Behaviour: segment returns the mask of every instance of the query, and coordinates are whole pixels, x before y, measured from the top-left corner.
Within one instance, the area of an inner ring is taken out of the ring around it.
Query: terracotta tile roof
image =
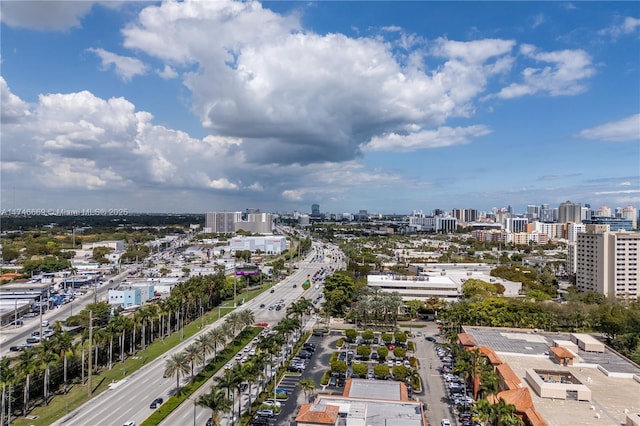
[[[552,353],[554,353],[557,357],[562,358],[571,358],[571,359],[575,358],[575,354],[574,354],[569,350],[563,347],[553,347],[550,349]]]
[[[475,340],[471,334],[465,333],[459,333],[458,336],[458,342],[464,346],[477,346],[477,344]]]
[[[522,383],[520,379],[511,368],[508,364],[500,364],[495,367],[499,376],[504,383],[507,390],[520,388]]]
[[[327,425],[335,425],[338,416],[339,408],[338,406],[326,404],[327,405],[309,404],[308,403],[302,405],[297,416],[295,417],[296,422],[302,422],[310,424]]]
[[[494,350],[486,346],[480,346],[479,348],[480,352],[488,358],[492,365],[496,366],[502,364],[501,360],[495,352]]]
[[[520,414],[527,425],[534,426],[548,426],[548,424],[535,408],[529,389],[529,388],[524,387],[519,389],[508,390],[500,392],[496,395],[490,395],[488,399],[490,403],[497,403],[502,398],[507,404],[511,404],[515,406],[517,414]]]

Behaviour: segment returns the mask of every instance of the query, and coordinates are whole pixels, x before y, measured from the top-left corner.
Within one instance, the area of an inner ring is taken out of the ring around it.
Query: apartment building
[[[608,225],[587,225],[584,233],[578,234],[575,250],[576,278],[576,286],[583,291],[595,291],[608,297],[634,300],[638,299],[639,274],[638,269],[640,242],[640,233],[626,232],[611,232]]]
[[[217,234],[233,234],[236,230],[236,223],[242,220],[242,212],[208,212],[205,216],[205,227],[209,232]]]

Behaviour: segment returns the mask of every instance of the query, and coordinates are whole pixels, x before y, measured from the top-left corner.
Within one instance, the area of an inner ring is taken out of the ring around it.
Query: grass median
[[[171,397],[156,411],[141,424],[141,426],[154,426],[159,424],[166,418],[179,406],[212,377],[245,346],[255,337],[259,334],[262,328],[258,327],[250,327],[245,329],[236,337],[232,343],[228,345],[220,352],[219,352],[214,360],[208,363],[206,367],[198,373],[192,381],[180,389],[179,393]]]

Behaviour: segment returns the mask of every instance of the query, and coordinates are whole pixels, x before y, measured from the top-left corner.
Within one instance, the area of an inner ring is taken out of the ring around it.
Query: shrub
[[[323,386],[328,384],[330,380],[331,375],[330,371],[325,371],[320,381],[320,384],[323,385]]]
[[[338,339],[336,344],[337,348],[340,348],[344,346],[345,340],[344,338],[340,338]]]
[[[379,354],[380,359],[385,359],[387,356],[389,352],[388,348],[384,347],[379,347],[377,350],[378,356]]]
[[[399,365],[401,366],[394,366],[392,369],[394,379],[399,381],[403,381],[405,380],[407,376],[409,371],[408,370],[404,365]]]
[[[348,340],[349,341],[355,341],[355,338],[356,340],[358,334],[357,330],[353,329],[348,329],[344,331],[345,335],[345,336]]]
[[[375,376],[381,378],[385,379],[388,378],[389,374],[389,370],[388,366],[384,365],[376,365],[373,370]]]
[[[358,355],[368,357],[371,353],[372,351],[370,346],[364,345],[363,346],[359,346],[356,350],[356,352]]]
[[[330,364],[331,372],[344,373],[346,373],[348,369],[348,364],[344,361],[335,361],[331,363]]]
[[[362,377],[366,377],[366,376],[368,372],[368,365],[364,364],[354,364],[352,368],[353,372],[353,374]]]
[[[402,357],[406,356],[406,351],[404,348],[400,347],[394,347],[393,352],[394,356],[403,358]]]
[[[407,341],[407,336],[405,332],[397,332],[394,334],[394,338],[395,342],[399,342],[403,343]]]
[[[382,333],[381,338],[385,343],[386,344],[390,344],[393,339],[393,335],[389,333]]]
[[[407,344],[407,349],[410,351],[415,351],[415,343],[413,341],[409,341]]]
[[[375,336],[374,337],[374,332],[370,330],[367,330],[362,333],[362,337],[364,340],[369,342],[373,340]]]
[[[418,368],[419,362],[417,358],[412,356],[412,357],[409,358],[409,361],[412,368]]]

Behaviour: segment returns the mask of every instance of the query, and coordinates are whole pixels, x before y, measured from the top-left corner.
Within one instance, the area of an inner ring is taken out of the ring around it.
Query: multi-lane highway
[[[160,397],[166,400],[175,390],[175,380],[171,378],[163,378],[165,359],[173,354],[181,351],[195,340],[199,335],[221,325],[223,318],[206,327],[200,332],[126,378],[112,385],[110,389],[97,396],[55,423],[53,424],[68,426],[75,425],[118,426],[133,420],[138,425],[154,411],[148,407],[153,399]],[[274,286],[274,292],[265,292],[242,306],[243,309],[251,309],[254,313],[256,322],[276,323],[285,315],[286,309],[278,310],[268,310],[269,306],[283,299],[287,305],[303,296],[311,299],[323,289],[313,286],[305,291],[301,286],[308,276],[313,276],[317,270],[331,266],[335,267],[339,259],[325,257],[316,253],[324,251],[314,248],[305,260],[297,264],[298,268],[293,274]],[[174,425],[193,424],[193,402],[171,415],[178,419],[169,423]],[[196,424],[205,424],[210,411],[199,407],[196,410]],[[209,390],[207,386],[202,388],[202,392]],[[264,304],[264,308],[259,307]]]
[[[18,346],[25,343],[26,339],[32,335],[32,333],[37,331],[42,333],[41,321],[48,321],[52,326],[57,321],[63,321],[74,313],[78,313],[89,304],[97,300],[105,300],[109,289],[118,286],[134,269],[130,269],[112,278],[112,282],[106,282],[89,291],[83,295],[75,298],[73,302],[63,305],[59,308],[46,311],[36,317],[23,319],[24,325],[20,327],[7,326],[3,328],[0,334],[0,355],[7,355],[11,346]]]

